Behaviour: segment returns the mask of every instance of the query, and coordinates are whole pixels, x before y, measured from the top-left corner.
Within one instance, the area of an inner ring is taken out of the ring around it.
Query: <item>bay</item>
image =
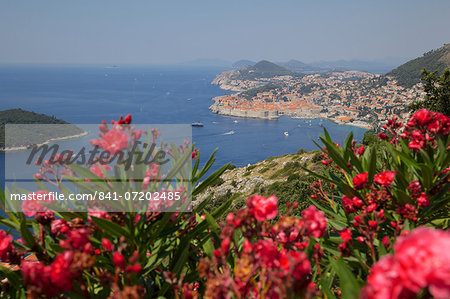
[[[209,83],[224,69],[218,68],[163,66],[121,66],[117,68],[105,68],[101,65],[82,66],[78,65],[1,65],[0,70],[0,110],[19,108],[49,115],[77,124],[100,123],[103,119],[107,121],[118,119],[120,115],[133,114],[133,123],[154,124],[188,124],[199,121],[205,126],[192,128],[193,140],[200,151],[203,163],[215,148],[219,148],[214,169],[230,161],[238,167],[254,163],[272,156],[294,153],[301,148],[308,150],[318,149],[313,143],[324,130],[319,124],[323,124],[337,142],[342,142],[350,131],[354,132],[356,139],[361,140],[365,131],[361,128],[336,124],[326,120],[305,120],[282,118],[275,120],[247,119],[212,114],[208,108],[212,103],[211,99],[216,96],[231,93]],[[4,153],[0,157],[1,176],[0,181],[4,183]],[[285,136],[284,132],[289,132],[289,136]]]

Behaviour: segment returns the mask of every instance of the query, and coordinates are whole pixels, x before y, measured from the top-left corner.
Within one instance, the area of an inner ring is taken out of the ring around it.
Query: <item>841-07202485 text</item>
[[[116,192],[104,192],[96,191],[93,193],[71,193],[67,195],[58,192],[40,193],[34,193],[24,194],[12,193],[10,196],[12,201],[19,200],[24,201],[28,200],[49,201],[62,201],[66,200],[75,201],[85,201],[98,200],[103,201],[116,200],[139,201],[177,201],[181,199],[182,191],[149,192],[136,192],[138,191],[120,193]]]

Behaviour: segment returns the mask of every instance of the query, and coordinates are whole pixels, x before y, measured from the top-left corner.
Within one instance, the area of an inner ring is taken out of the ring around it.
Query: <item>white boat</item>
[[[230,131],[223,134],[224,135],[231,135],[235,133],[235,131],[233,130]]]
[[[238,121],[236,120],[234,120],[234,123],[238,123]]]
[[[190,125],[193,127],[203,127],[204,126],[203,123],[199,122],[195,122]]]
[[[289,134],[287,131],[285,132],[284,133],[285,136],[289,136]]]

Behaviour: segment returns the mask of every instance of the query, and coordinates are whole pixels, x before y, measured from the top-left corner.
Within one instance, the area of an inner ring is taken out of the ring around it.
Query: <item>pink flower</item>
[[[387,255],[389,256],[383,256],[372,268],[369,276],[367,280],[368,284],[362,289],[360,298],[382,299],[409,298],[404,295],[414,295],[404,289],[403,284],[406,275],[393,256]]]
[[[51,232],[54,234],[58,234],[67,232],[70,228],[66,220],[62,219],[57,219],[51,222]]]
[[[108,164],[101,165],[97,164],[94,164],[90,169],[90,171],[96,175],[101,178],[105,178],[104,177],[103,169],[106,173],[107,172],[112,169]]]
[[[13,239],[11,235],[7,235],[5,231],[1,230],[0,233],[0,260],[2,261],[6,261],[8,257],[9,254],[13,249],[12,241]]]
[[[140,129],[136,131],[135,131],[133,135],[133,140],[136,141],[140,139],[142,134],[142,130]]]
[[[302,224],[306,227],[307,234],[315,238],[319,238],[325,235],[326,232],[327,222],[323,212],[317,210],[316,206],[311,205],[306,209],[302,211]]]
[[[394,255],[383,256],[372,268],[368,280],[368,284],[362,291],[361,296],[371,298],[398,298],[415,297],[423,289],[427,288],[433,297],[438,298],[450,298],[450,252],[443,248],[450,248],[450,232],[423,227],[419,227],[408,234],[400,236],[394,246]]]
[[[74,229],[70,230],[66,233],[67,237],[65,240],[60,240],[60,245],[62,248],[71,249],[84,250],[86,245],[91,243],[90,242],[90,238],[91,232],[89,229],[85,228],[76,228],[78,229]]]
[[[427,207],[430,203],[430,201],[427,196],[424,192],[421,192],[419,197],[417,199],[418,205],[421,207]]]
[[[248,198],[247,202],[247,206],[249,207],[251,213],[258,221],[262,221],[271,219],[275,218],[278,213],[277,207],[277,203],[278,199],[273,195],[267,198],[256,194]]]
[[[356,190],[359,190],[365,188],[368,182],[368,173],[366,172],[356,175],[353,179],[353,184]]]
[[[108,152],[112,155],[114,155],[118,152],[128,147],[128,135],[124,132],[120,126],[114,126],[114,128],[110,130],[100,139],[93,139],[89,140],[92,146],[97,146],[103,149]]]
[[[47,207],[41,204],[42,203],[49,203],[53,202],[53,197],[51,193],[50,195],[47,191],[39,190],[40,191],[32,192],[27,194],[27,200],[23,201],[21,206],[23,211],[26,216],[31,217],[35,215],[39,212],[46,212],[50,211]]]
[[[424,227],[419,227],[406,236],[400,237],[394,246],[395,255],[399,263],[404,268],[408,278],[407,283],[407,287],[417,293],[419,290],[428,286],[430,291],[433,296],[441,298],[450,298],[450,252],[442,249],[450,248],[450,232],[446,231],[436,230]]]
[[[385,187],[386,187],[390,186],[395,178],[396,172],[394,171],[385,171],[375,175],[374,178],[375,183],[376,183]]]

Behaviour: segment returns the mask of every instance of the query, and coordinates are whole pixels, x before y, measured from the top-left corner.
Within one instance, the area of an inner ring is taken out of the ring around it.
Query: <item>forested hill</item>
[[[386,74],[388,76],[394,77],[398,82],[399,85],[406,87],[410,87],[417,83],[421,82],[421,73],[424,68],[430,71],[438,71],[440,74],[446,68],[450,68],[450,44],[447,44],[442,47],[438,49],[427,52],[423,56],[409,61]]]
[[[263,60],[252,66],[247,66],[239,70],[239,75],[240,79],[247,79],[251,80],[257,78],[271,78],[275,76],[286,75],[290,75],[297,76],[301,74],[289,70],[274,63],[264,60]]]
[[[7,123],[14,124],[32,124],[36,123],[45,124],[68,124],[66,121],[55,118],[56,117],[24,110],[19,108],[17,109],[12,109],[0,111],[0,124],[3,125]]]
[[[84,133],[84,131],[74,125],[71,125],[66,121],[58,119],[55,117],[24,110],[19,108],[17,109],[12,109],[0,111],[0,150],[5,147],[5,124],[66,124],[69,126],[61,126],[51,132],[45,132],[45,134],[38,132],[38,128],[29,127],[26,131],[23,130],[17,133],[14,140],[9,140],[7,145],[13,145],[14,147],[27,146],[33,144],[39,144],[47,141],[50,139],[72,136]]]

